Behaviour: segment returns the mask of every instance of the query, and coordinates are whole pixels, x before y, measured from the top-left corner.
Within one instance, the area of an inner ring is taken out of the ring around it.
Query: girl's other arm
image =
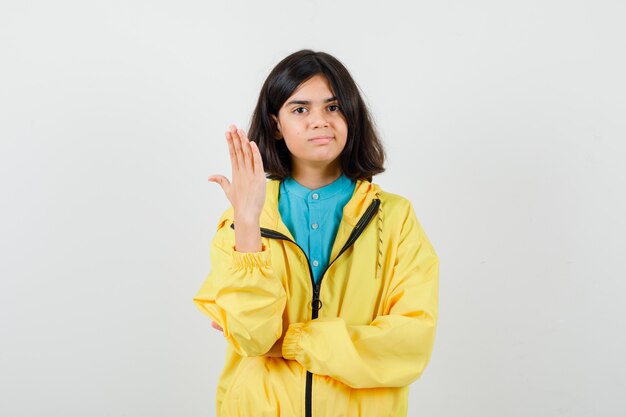
[[[341,318],[326,318],[291,324],[285,335],[282,350],[284,358],[298,361],[304,368],[315,374],[330,376],[353,388],[399,387],[408,385],[420,376],[429,361],[433,348],[438,311],[438,258],[416,219],[411,207],[403,226],[390,291],[385,300],[385,314],[377,317],[369,325],[349,325]]]

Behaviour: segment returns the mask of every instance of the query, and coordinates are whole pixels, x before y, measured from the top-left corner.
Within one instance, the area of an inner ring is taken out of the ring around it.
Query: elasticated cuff
[[[251,252],[247,253],[241,252],[236,251],[233,245],[232,252],[233,266],[236,268],[252,268],[256,267],[259,268],[270,267],[270,261],[269,252],[265,246],[263,244],[260,252]]]
[[[285,335],[282,348],[282,354],[285,359],[291,360],[295,360],[297,355],[301,351],[300,342],[301,337],[303,329],[304,323],[291,323]]]

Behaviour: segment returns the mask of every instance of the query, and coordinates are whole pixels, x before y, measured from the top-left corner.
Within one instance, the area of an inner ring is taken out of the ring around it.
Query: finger
[[[238,128],[237,133],[241,139],[241,143],[244,157],[244,162],[247,169],[252,172],[254,171],[254,164],[253,160],[252,151],[250,147],[250,143],[244,131]]]
[[[236,129],[236,130],[239,136],[241,137],[242,141],[246,142],[249,141],[249,140],[244,130],[239,128]]]
[[[262,158],[260,151],[256,142],[252,141],[250,143],[253,155],[254,171],[255,174],[264,173]]]
[[[223,328],[218,324],[214,321],[213,320],[211,324],[212,326],[212,327],[220,331],[223,331]]]
[[[234,143],[231,132],[226,130],[225,135],[227,141],[231,163],[232,170],[234,171],[238,168],[238,164],[235,150]]]
[[[227,196],[230,188],[230,181],[225,177],[221,175],[213,175],[208,177],[208,181],[216,183],[221,186],[221,187]]]
[[[230,131],[234,146],[235,154],[236,156],[238,169],[243,169],[245,166],[245,162],[244,157],[241,140],[238,134],[236,129]]]

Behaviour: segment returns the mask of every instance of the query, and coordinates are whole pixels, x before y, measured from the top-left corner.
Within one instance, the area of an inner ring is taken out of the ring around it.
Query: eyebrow
[[[296,104],[299,105],[307,105],[311,104],[311,101],[309,100],[293,100],[285,104],[287,106]],[[334,97],[328,98],[323,102],[327,103],[335,101],[337,101],[337,97],[336,96],[332,96]]]

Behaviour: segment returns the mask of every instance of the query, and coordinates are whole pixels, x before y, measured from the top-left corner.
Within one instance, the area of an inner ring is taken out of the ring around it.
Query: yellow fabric
[[[197,306],[222,327],[228,343],[226,361],[218,386],[217,399],[217,415],[221,417],[240,416],[304,416],[306,371],[313,373],[312,408],[313,416],[336,417],[357,416],[407,416],[408,385],[421,375],[430,358],[434,341],[438,310],[438,258],[415,216],[411,203],[400,196],[382,191],[378,185],[365,181],[358,181],[353,196],[344,209],[344,213],[331,254],[331,260],[337,256],[354,227],[374,198],[382,201],[378,212],[355,243],[330,266],[323,278],[319,297],[322,303],[318,319],[311,321],[313,288],[306,259],[301,250],[292,242],[262,237],[262,252],[245,254],[234,251],[233,210],[227,210],[220,220],[211,248],[212,270],[194,299]],[[294,240],[280,218],[277,205],[279,181],[268,181],[266,202],[261,217],[261,227],[279,232]]]

